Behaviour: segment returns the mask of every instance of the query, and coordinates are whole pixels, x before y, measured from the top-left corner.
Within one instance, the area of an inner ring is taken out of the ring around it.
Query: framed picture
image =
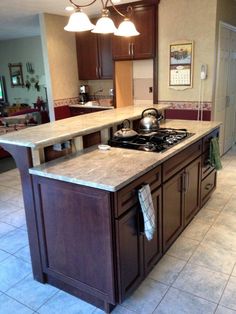
[[[177,43],[170,44],[169,51],[169,87],[174,89],[183,90],[188,88],[192,88],[193,61],[193,42],[182,41]]]

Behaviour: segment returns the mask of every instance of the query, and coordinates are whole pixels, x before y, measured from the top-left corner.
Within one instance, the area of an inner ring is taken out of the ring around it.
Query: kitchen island
[[[123,301],[140,283],[210,196],[216,185],[216,173],[214,168],[205,164],[210,139],[218,135],[219,122],[169,121],[164,122],[163,127],[187,128],[193,135],[163,153],[153,153],[114,148],[108,151],[99,151],[97,147],[79,151],[57,160],[44,164],[39,149],[66,140],[73,140],[78,136],[114,126],[126,118],[137,119],[142,115],[143,106],[138,113],[129,114],[112,110],[102,113],[102,118],[97,114],[89,114],[87,122],[84,115],[81,129],[73,129],[79,117],[66,119],[73,128],[65,133],[65,125],[49,124],[47,133],[36,134],[34,139],[30,133],[18,134],[17,139],[12,139],[10,135],[0,138],[1,145],[13,154],[21,174],[30,244],[33,270],[35,279],[42,282],[48,282],[102,308],[108,312],[118,303]],[[156,231],[152,241],[147,241],[143,234],[142,218],[136,192],[145,183],[150,184],[156,215]],[[37,151],[39,158],[33,163],[32,155]],[[91,124],[91,115],[94,115],[94,124],[89,128],[84,126]],[[106,122],[102,123],[103,114],[107,114]],[[38,166],[28,171],[33,165],[37,165],[38,159]],[[115,121],[111,122],[110,112]]]

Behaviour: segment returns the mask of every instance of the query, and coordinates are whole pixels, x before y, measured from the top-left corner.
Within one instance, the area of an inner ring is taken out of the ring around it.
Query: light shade
[[[104,34],[113,33],[118,30],[117,29],[114,24],[110,17],[105,16],[102,16],[97,22],[95,28],[91,31],[94,33],[100,33]]]
[[[134,36],[140,35],[140,34],[136,29],[135,25],[127,18],[125,18],[121,23],[118,28],[117,31],[114,32],[114,35],[119,36],[129,37]]]
[[[95,26],[95,25],[91,23],[87,15],[79,10],[79,11],[73,13],[70,17],[68,23],[64,28],[64,30],[72,32],[80,32],[90,30],[94,28]]]

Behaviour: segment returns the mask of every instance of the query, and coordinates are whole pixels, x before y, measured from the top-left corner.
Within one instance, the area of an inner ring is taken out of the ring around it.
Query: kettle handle
[[[142,113],[142,118],[144,118],[144,116],[145,112],[150,111],[155,111],[155,116],[157,117],[159,114],[158,110],[155,108],[149,108],[145,109]]]

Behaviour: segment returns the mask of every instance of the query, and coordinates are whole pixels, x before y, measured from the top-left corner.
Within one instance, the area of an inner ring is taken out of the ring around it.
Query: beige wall
[[[48,62],[50,70],[51,81],[52,91],[52,96],[54,100],[77,97],[79,92],[78,72],[77,67],[76,45],[74,33],[64,31],[64,27],[67,23],[68,18],[61,16],[49,14],[44,14],[45,36],[46,43],[48,55]]]
[[[208,78],[203,82],[204,86],[204,90],[203,101],[212,101],[214,77],[215,57],[215,43],[216,21],[216,14],[217,0],[180,0],[176,1],[170,0],[161,0],[159,6],[159,27],[158,31],[159,35],[158,64],[158,99],[161,101],[199,101],[200,77],[200,68],[201,64],[208,64]],[[193,88],[182,91],[178,91],[168,88],[168,75],[169,53],[168,55],[169,44],[181,40],[187,40],[194,41],[194,57],[193,80]]]

